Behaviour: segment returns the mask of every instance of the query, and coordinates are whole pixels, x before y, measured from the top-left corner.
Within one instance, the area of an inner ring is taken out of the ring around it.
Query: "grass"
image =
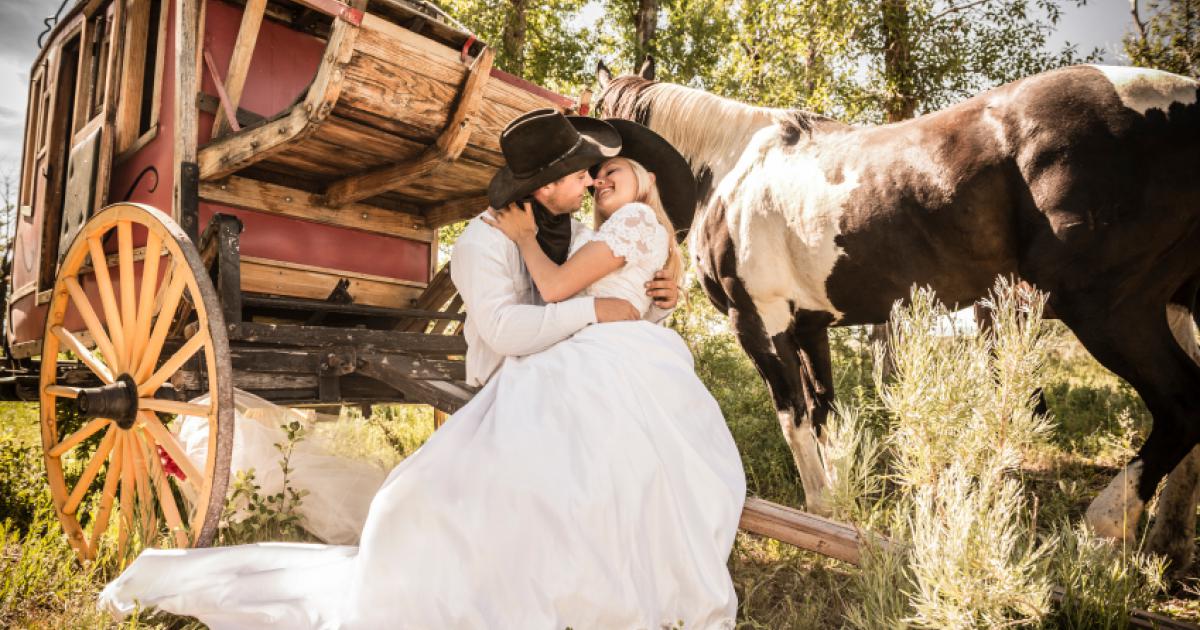
[[[1035,336],[1018,328],[999,376],[977,360],[981,349],[970,339],[932,336],[911,341],[907,355],[937,359],[922,366],[897,360],[899,376],[889,384],[875,380],[870,343],[863,329],[836,329],[831,335],[840,410],[830,428],[841,495],[835,502],[842,518],[904,542],[898,550],[870,549],[862,570],[776,542],[740,533],[729,563],[739,598],[739,628],[921,627],[977,627],[1008,624],[1051,628],[1122,627],[1123,613],[1131,604],[1192,621],[1200,620],[1200,577],[1194,572],[1167,592],[1158,580],[1162,568],[1154,560],[1097,540],[1078,525],[1088,502],[1140,444],[1150,426],[1148,413],[1130,389],[1089,357],[1063,326],[1048,322]],[[150,614],[116,624],[93,608],[97,592],[116,572],[116,560],[108,557],[85,567],[78,564],[53,516],[44,479],[35,405],[2,403],[0,415],[0,627],[107,628],[196,628],[186,619]],[[762,381],[705,299],[694,293],[671,320],[694,352],[698,373],[720,403],[743,458],[751,493],[786,505],[803,505],[803,493]],[[318,422],[312,429],[342,454],[391,467],[415,450],[432,432],[432,415],[427,409],[377,406],[369,416],[347,407],[336,422]],[[1043,386],[1051,415],[1045,426],[1022,414],[1022,393],[1035,383]],[[253,537],[304,537],[267,509]],[[1044,596],[1052,582],[1067,588],[1067,603],[1048,616]],[[1015,417],[1025,423],[1022,436],[1010,431],[1008,441],[984,440]],[[910,324],[940,313],[931,299],[923,313],[909,311]],[[223,532],[225,542],[245,540],[250,527]]]

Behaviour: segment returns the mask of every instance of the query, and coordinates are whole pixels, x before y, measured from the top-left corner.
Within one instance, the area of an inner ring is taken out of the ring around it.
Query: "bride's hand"
[[[524,240],[536,238],[537,228],[533,215],[531,206],[527,201],[522,207],[515,203],[510,204],[506,209],[499,211],[493,209],[493,216],[483,215],[483,220],[490,225],[500,230],[509,238],[515,242],[520,243]]]

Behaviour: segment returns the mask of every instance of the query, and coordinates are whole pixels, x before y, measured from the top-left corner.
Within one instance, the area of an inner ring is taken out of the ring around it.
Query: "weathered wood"
[[[432,230],[426,228],[422,217],[388,210],[365,204],[350,204],[340,207],[332,207],[324,203],[321,195],[240,177],[233,176],[217,182],[205,182],[201,184],[200,193],[202,199],[219,204],[298,218],[308,221],[401,237],[426,242],[432,241]]]
[[[860,547],[862,542],[858,531],[849,526],[806,513],[799,510],[753,497],[747,497],[739,525],[741,529],[788,543],[800,548],[858,565],[861,559]]]
[[[490,76],[495,52],[490,48],[485,48],[472,65],[469,70],[457,103],[445,129],[435,143],[446,161],[456,160],[461,154],[471,136],[474,126],[474,119],[481,105],[485,86]]]
[[[318,311],[351,315],[359,315],[376,318],[398,319],[413,317],[453,321],[465,321],[465,315],[458,313],[450,313],[431,310],[411,309],[398,309],[351,304],[340,304],[308,299],[246,295],[243,299],[243,304],[249,308],[268,308],[309,312]]]
[[[479,109],[495,55],[490,48],[486,48],[469,68],[461,92],[444,129],[432,146],[415,159],[348,177],[327,187],[326,196],[331,205],[339,206],[397,188],[431,173],[446,163],[455,161],[462,153],[474,129],[474,119]]]
[[[224,83],[217,69],[210,50],[203,50],[203,57],[211,79],[217,92],[218,99],[220,106],[220,112],[214,117],[218,120],[224,119],[235,131],[240,129],[240,125],[236,122],[236,109],[231,103],[227,94]]]
[[[444,163],[442,156],[436,148],[431,147],[412,161],[393,165],[350,176],[334,183],[328,187],[325,197],[327,204],[336,207],[372,196],[399,187],[427,176]]]
[[[425,212],[426,225],[434,229],[476,216],[481,213],[489,206],[488,197],[484,195],[480,195],[450,200],[430,207]]]
[[[437,359],[408,354],[379,352],[372,350],[360,351],[358,347],[348,346],[283,348],[254,346],[237,344],[230,349],[234,368],[248,372],[284,373],[314,375],[324,372],[347,374],[356,371],[360,361],[387,360],[410,378],[416,380],[465,380],[465,365],[462,361]]]
[[[326,192],[326,198],[331,205],[339,206],[400,187],[429,175],[447,163],[457,160],[463,151],[475,127],[474,121],[479,109],[495,55],[491,48],[486,48],[469,68],[460,94],[444,129],[432,146],[413,160],[375,169],[348,177],[329,186]]]
[[[423,291],[421,284],[384,277],[252,257],[241,256],[241,289],[247,292],[315,299],[325,299],[343,278],[349,280],[349,292],[353,297],[354,303],[392,308],[410,308],[415,300]]]
[[[201,92],[197,98],[197,105],[200,111],[219,116],[221,104],[217,97]],[[258,114],[239,107],[236,109],[235,116],[240,126],[247,127],[262,124],[267,118]]]
[[[284,115],[263,125],[221,138],[209,143],[199,154],[199,170],[201,179],[208,180],[223,178],[283,150],[293,143],[314,132],[329,114],[340,93],[344,75],[342,68],[351,55],[358,28],[346,22],[338,21],[334,26],[315,79],[310,87],[304,102],[296,105]]]
[[[439,387],[438,382],[424,381],[413,379],[404,362],[398,362],[391,356],[360,353],[360,362],[357,372],[389,385],[403,393],[409,402],[428,404],[447,413],[453,413],[469,401],[474,391],[456,386]]]
[[[290,346],[326,347],[331,346],[371,346],[381,352],[435,356],[464,355],[466,350],[466,340],[456,336],[358,329],[350,329],[244,322],[228,326],[230,339],[240,342]]]
[[[117,102],[115,133],[115,149],[118,154],[130,149],[138,137],[147,49],[146,42],[150,32],[150,0],[134,0],[130,3],[126,25],[125,45],[122,64],[123,70],[120,88],[120,97]]]
[[[235,216],[219,213],[214,216],[201,239],[202,258],[206,259],[206,266],[210,255],[216,271],[217,289],[226,323],[240,322],[242,318],[242,303],[240,269],[240,234],[243,228],[242,222]]]
[[[262,22],[267,0],[248,0],[245,6],[237,37],[225,78],[225,89],[230,107],[235,113],[240,102],[246,78]],[[225,118],[217,116],[214,121],[211,137],[218,138],[231,129]]]
[[[178,0],[175,5],[175,22],[174,27],[175,49],[174,147],[173,162],[173,217],[181,222],[185,214],[190,213],[190,201],[192,169],[197,162],[198,114],[195,105],[195,96],[199,91],[199,62],[198,29],[200,25],[200,0]]]

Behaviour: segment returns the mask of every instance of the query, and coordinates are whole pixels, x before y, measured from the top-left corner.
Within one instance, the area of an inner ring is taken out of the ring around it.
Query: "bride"
[[[640,320],[592,325],[539,353],[508,358],[477,395],[415,452],[394,468],[372,501],[358,546],[269,543],[209,549],[147,550],[101,593],[101,604],[122,617],[140,605],[196,617],[213,628],[733,628],[737,597],[726,565],[746,494],[741,461],[717,404],[694,373],[692,358],[682,339],[670,329]],[[550,260],[538,245],[532,209],[514,205],[483,219],[515,242],[540,294],[549,303],[576,295],[623,298],[645,313],[652,304],[641,288],[664,265],[678,280],[682,266],[672,227],[656,182],[692,177],[684,161],[663,139],[638,124],[610,120],[622,136],[623,152],[594,168],[596,231],[572,244],[571,254],[561,266]]]

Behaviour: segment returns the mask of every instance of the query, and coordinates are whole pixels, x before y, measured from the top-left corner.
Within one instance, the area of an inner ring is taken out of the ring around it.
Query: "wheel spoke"
[[[47,394],[59,397],[68,398],[72,399],[77,398],[82,388],[56,385],[47,385],[43,391]]]
[[[111,425],[108,431],[88,463],[63,507],[63,512],[67,514],[74,514],[100,468],[111,452],[116,438],[116,432]]]
[[[187,483],[200,490],[202,475],[185,453],[173,434],[167,429],[162,424],[154,414],[143,412],[138,415],[143,421],[143,425],[155,439],[158,444],[162,446],[185,474]]]
[[[93,235],[88,238],[88,242],[94,274],[96,279],[108,330],[117,352],[115,371],[121,371],[126,363],[125,351],[126,347],[122,323],[114,293],[107,261],[99,236]]]
[[[94,354],[72,333],[60,325],[52,327],[52,333],[57,337],[98,377],[106,384],[111,384],[114,379],[108,368],[97,360]]]
[[[205,405],[150,398],[140,398],[138,402],[138,409],[173,414],[191,416],[209,417],[213,414],[211,405]]]
[[[159,263],[161,259],[161,237],[153,230],[149,230],[143,263],[140,297],[137,313],[133,349],[131,356],[134,362],[128,368],[129,373],[135,373],[140,365],[143,354],[150,335],[150,329],[153,312],[153,301],[157,292]]]
[[[74,433],[62,440],[48,451],[49,457],[59,457],[76,446],[84,440],[97,432],[105,426],[109,424],[111,420],[104,418],[95,418]]]
[[[150,456],[151,466],[154,472],[152,476],[168,527],[177,547],[182,548],[187,548],[190,544],[187,530],[182,521],[177,503],[171,489],[168,477],[156,452],[157,446],[152,434],[146,432],[145,437],[149,448],[152,452]]]
[[[109,469],[106,476],[99,507],[93,519],[93,528],[90,543],[93,557],[103,534],[108,526],[112,507],[114,502],[118,484],[122,476],[124,440],[118,435],[114,446]]]
[[[134,377],[135,381],[142,381],[150,374],[158,360],[163,344],[171,326],[174,315],[186,284],[185,274],[177,273],[172,275],[162,300],[162,306],[158,313],[151,336],[140,361]]]
[[[147,477],[149,464],[146,458],[144,444],[135,431],[130,431],[127,438],[133,446],[133,453],[135,480],[135,487],[141,511],[142,521],[142,542],[144,546],[152,545],[156,536],[156,516],[149,483]]]
[[[201,330],[194,335],[181,347],[156,371],[148,378],[138,386],[138,397],[152,396],[167,379],[181,368],[185,362],[208,342],[208,331]]]
[[[133,525],[134,486],[134,475],[132,453],[133,446],[127,433],[122,435],[124,444],[120,494],[120,528],[118,536],[118,554],[119,562],[123,565],[125,561],[129,535]]]
[[[136,289],[134,275],[134,256],[132,240],[132,225],[130,221],[118,221],[118,261],[120,277],[121,318],[123,335],[125,341],[124,354],[126,361],[124,367],[127,372],[130,368],[130,363],[133,359],[134,333],[134,327],[136,323]]]
[[[100,349],[104,360],[111,370],[119,370],[118,357],[115,349],[104,328],[91,305],[90,301],[75,277],[66,277],[64,281],[72,300],[84,321],[87,328]]]

